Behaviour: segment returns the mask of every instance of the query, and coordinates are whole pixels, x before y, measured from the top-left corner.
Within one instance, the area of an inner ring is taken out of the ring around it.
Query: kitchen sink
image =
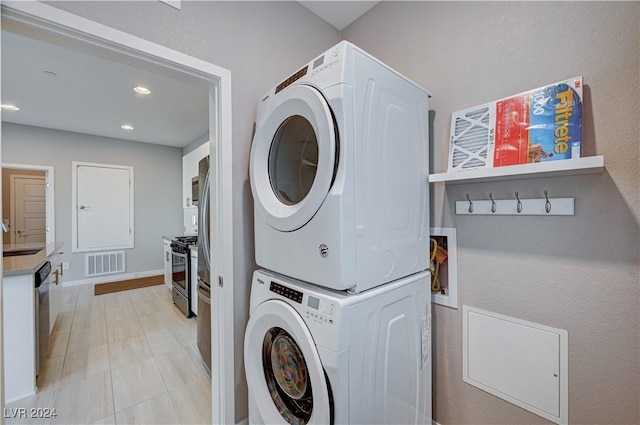
[[[41,251],[44,248],[31,248],[29,249],[21,249],[17,250],[3,251],[3,257],[11,257],[16,256],[31,255],[35,254]]]

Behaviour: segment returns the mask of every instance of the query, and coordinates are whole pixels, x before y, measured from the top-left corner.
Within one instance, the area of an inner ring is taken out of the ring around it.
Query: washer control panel
[[[301,304],[303,299],[303,293],[272,281],[270,284],[270,291],[292,300],[296,302]]]
[[[270,291],[302,305],[302,310],[306,319],[311,319],[318,323],[323,324],[333,325],[336,320],[336,304],[332,302],[310,295],[305,296],[303,292],[290,288],[277,282],[271,281],[269,286]]]
[[[308,296],[307,300],[307,304],[306,317],[314,320],[318,322],[333,325],[335,318],[335,312],[336,308],[335,304],[325,300],[323,300],[313,296]]]

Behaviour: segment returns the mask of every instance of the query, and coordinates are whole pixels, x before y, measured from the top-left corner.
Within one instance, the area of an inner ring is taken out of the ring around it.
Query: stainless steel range
[[[191,287],[190,283],[191,279],[190,256],[189,244],[197,243],[197,236],[183,236],[174,238],[171,244],[172,254],[172,293],[173,303],[185,314],[187,318],[194,316],[194,314],[191,310],[191,297],[196,295],[191,293]]]

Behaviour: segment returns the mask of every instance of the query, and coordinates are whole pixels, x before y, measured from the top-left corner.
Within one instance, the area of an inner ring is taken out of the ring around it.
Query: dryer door
[[[306,325],[298,313],[286,303],[278,300],[269,300],[259,305],[252,313],[246,329],[244,351],[245,368],[249,391],[254,399],[257,412],[250,412],[251,416],[260,423],[271,424],[281,423],[298,424],[333,424],[332,402],[326,377],[313,339]]]
[[[252,193],[256,207],[264,220],[274,228],[280,231],[293,231],[303,226],[315,215],[329,192],[334,176],[337,149],[336,130],[332,114],[326,100],[318,90],[308,85],[298,85],[286,89],[276,95],[268,116],[257,127],[252,146],[250,164],[250,176]]]

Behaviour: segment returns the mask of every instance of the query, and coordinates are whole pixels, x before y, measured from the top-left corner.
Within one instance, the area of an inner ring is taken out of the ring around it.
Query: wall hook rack
[[[541,215],[543,216],[574,215],[574,198],[550,198],[548,194],[548,190],[544,190],[544,198],[534,199],[521,199],[517,190],[513,199],[504,199],[498,200],[494,199],[492,192],[489,192],[489,200],[471,200],[471,195],[466,193],[466,201],[456,201],[456,215]]]

